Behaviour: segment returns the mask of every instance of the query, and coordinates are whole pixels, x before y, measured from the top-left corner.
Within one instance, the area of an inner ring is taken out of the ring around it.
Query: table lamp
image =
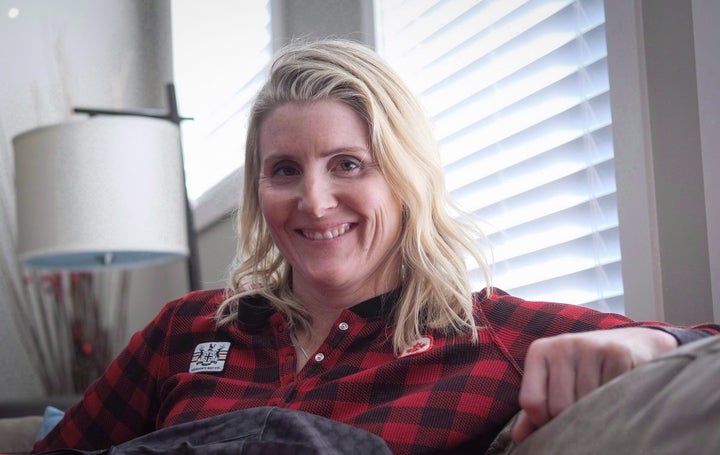
[[[18,319],[33,347],[31,355],[48,395],[79,393],[102,372],[124,342],[127,307],[127,269],[187,258],[190,288],[198,289],[193,223],[186,192],[177,108],[169,113],[92,111],[89,118],[41,127],[17,135],[14,139],[18,234],[17,255],[26,270],[26,298],[17,310]]]
[[[178,126],[167,120],[135,116],[96,116],[88,119],[41,127],[18,135],[12,140],[15,152],[18,226],[18,256],[26,267],[36,269],[91,270],[101,268],[124,268],[161,263],[188,256],[188,236],[186,222],[186,195]]]

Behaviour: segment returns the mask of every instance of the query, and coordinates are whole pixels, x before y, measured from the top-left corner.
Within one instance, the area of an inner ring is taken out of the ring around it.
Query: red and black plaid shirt
[[[518,408],[518,394],[526,351],[533,340],[562,333],[638,325],[623,316],[596,312],[579,306],[524,301],[498,291],[488,298],[476,295],[479,343],[474,345],[468,336],[446,337],[432,332],[422,339],[410,355],[399,357],[392,354],[392,328],[387,328],[387,317],[394,301],[391,294],[374,298],[343,312],[327,338],[300,373],[295,372],[295,352],[284,317],[259,299],[242,301],[237,323],[216,329],[213,316],[223,297],[222,291],[200,291],[168,304],[146,328],[136,334],[103,376],[88,388],[83,399],[69,410],[55,429],[35,446],[35,451],[66,447],[96,449],[115,445],[157,429],[244,408],[274,406],[305,411],[363,428],[382,437],[394,453],[421,453],[470,449],[481,454]],[[709,325],[686,331],[668,329],[682,341],[718,331],[719,327]]]

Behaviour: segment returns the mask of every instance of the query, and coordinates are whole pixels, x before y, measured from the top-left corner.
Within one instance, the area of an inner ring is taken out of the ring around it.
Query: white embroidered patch
[[[191,373],[212,372],[222,372],[228,355],[231,343],[229,342],[207,342],[199,344],[195,347],[188,371]]]
[[[404,350],[399,356],[399,358],[420,354],[428,351],[432,348],[434,339],[430,336],[423,336],[416,341],[412,346]]]

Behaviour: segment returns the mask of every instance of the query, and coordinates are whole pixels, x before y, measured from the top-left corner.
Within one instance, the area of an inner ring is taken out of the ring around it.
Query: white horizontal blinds
[[[182,122],[182,136],[189,197],[194,200],[243,164],[248,114],[251,103],[264,80],[266,67],[272,55],[270,0],[214,0],[206,3],[193,0],[172,0],[172,6],[174,75],[179,107],[182,115],[193,117],[193,121]]]
[[[493,284],[523,298],[581,304],[605,310],[624,311],[620,259],[603,4],[602,0],[523,1],[511,0],[377,0],[379,50],[420,95],[435,125],[451,195],[465,209],[478,214],[494,247]],[[478,270],[471,271],[478,287],[482,282]]]

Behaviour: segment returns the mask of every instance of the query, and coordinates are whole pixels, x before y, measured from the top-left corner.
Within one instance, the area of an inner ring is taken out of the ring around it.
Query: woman
[[[35,445],[38,451],[56,447],[103,448],[156,430],[237,410],[273,406],[323,416],[378,435],[394,453],[463,452],[482,453],[509,419],[523,408],[513,433],[520,441],[584,395],[610,379],[682,343],[719,331],[711,325],[688,329],[632,321],[620,315],[599,313],[582,307],[520,300],[491,288],[473,294],[465,267],[468,255],[488,270],[475,242],[480,232],[452,217],[457,211],[447,200],[436,144],[419,104],[398,78],[372,51],[358,44],[333,40],[289,46],[278,55],[252,109],[248,134],[238,262],[233,270],[229,291],[197,291],[167,305],[145,329],[134,336],[123,352],[46,438]]]

